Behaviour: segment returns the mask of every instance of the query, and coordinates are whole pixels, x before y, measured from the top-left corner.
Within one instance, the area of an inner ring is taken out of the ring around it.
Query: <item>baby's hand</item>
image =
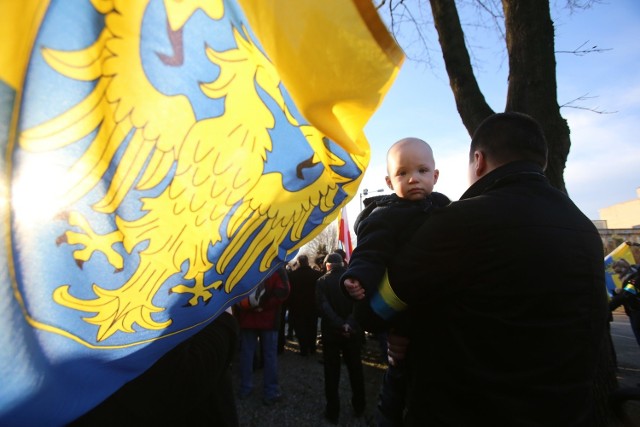
[[[347,292],[351,297],[357,300],[361,300],[365,298],[365,292],[364,288],[360,284],[360,282],[356,279],[349,278],[344,281],[344,285]]]

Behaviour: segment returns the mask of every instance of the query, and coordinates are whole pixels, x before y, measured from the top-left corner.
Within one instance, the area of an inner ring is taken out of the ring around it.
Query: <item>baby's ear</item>
[[[389,177],[387,176],[385,176],[385,181],[388,187],[392,190],[393,190],[393,186],[391,181]]]

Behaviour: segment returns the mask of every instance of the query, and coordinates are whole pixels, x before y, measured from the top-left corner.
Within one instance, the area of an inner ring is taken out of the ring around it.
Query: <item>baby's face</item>
[[[424,198],[431,194],[439,176],[439,172],[435,167],[435,163],[432,152],[429,147],[422,143],[410,143],[395,147],[390,150],[387,159],[387,166],[389,175],[386,178],[387,184],[399,197],[410,200],[419,200]]]

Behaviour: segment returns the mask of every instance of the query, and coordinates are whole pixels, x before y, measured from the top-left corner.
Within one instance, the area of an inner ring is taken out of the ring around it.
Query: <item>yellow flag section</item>
[[[634,265],[636,262],[630,246],[625,242],[624,242],[606,256],[604,260],[605,266],[605,276],[607,289],[611,295],[614,293],[616,288],[621,288],[621,283],[620,278],[613,272],[612,267],[613,263],[621,259],[625,259],[630,265]]]
[[[49,3],[48,1],[37,1],[23,0],[19,1],[9,0],[0,0],[0,38],[2,45],[0,52],[0,79],[12,88],[17,89],[21,87],[34,38]]]
[[[348,151],[360,155],[365,155],[365,168],[369,160],[369,147],[363,133],[363,127],[379,105],[395,78],[404,58],[403,54],[380,19],[370,0],[297,0],[293,2],[289,0],[239,0],[247,18],[267,54],[278,70],[281,78],[301,113],[323,133]],[[311,19],[300,19],[306,15]]]
[[[355,154],[366,154],[369,148],[362,132],[363,127],[377,108],[394,80],[404,59],[404,55],[389,33],[370,0],[322,0],[298,0],[294,2],[287,0],[238,0],[268,55],[280,72],[282,79],[303,115],[312,123],[323,123],[318,128],[328,137]],[[45,0],[0,0],[0,36],[3,46],[0,52],[0,79],[14,89],[21,88],[33,41],[49,2]],[[369,98],[362,98],[364,93],[370,94]],[[306,15],[313,19],[299,19]],[[370,67],[362,67],[363,63],[368,63]],[[342,31],[349,26],[350,32]],[[335,104],[334,99],[343,100]]]

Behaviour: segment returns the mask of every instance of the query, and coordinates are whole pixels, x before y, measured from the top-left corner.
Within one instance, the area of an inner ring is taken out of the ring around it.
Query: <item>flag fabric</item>
[[[341,247],[345,251],[347,263],[350,259],[353,249],[347,214],[346,207],[343,207],[340,211],[338,218],[338,241]]]
[[[323,230],[355,194],[371,155],[363,130],[397,75],[403,56],[369,0],[240,0],[234,1],[0,0],[0,145],[2,149],[0,191],[3,242],[0,255],[0,425],[63,425],[89,410],[247,294],[268,274],[294,257],[299,248]]]
[[[604,258],[605,278],[607,290],[610,296],[614,295],[616,289],[620,289],[622,284],[619,277],[613,271],[612,267],[613,263],[621,259],[625,259],[631,265],[637,264],[636,262],[630,246],[625,242],[623,242]]]

